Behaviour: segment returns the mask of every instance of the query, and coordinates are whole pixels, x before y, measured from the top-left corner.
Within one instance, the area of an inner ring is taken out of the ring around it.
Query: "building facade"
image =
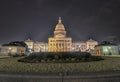
[[[99,44],[100,45],[95,46],[95,51],[96,53],[95,54],[99,56],[107,56],[118,55],[119,53],[119,49],[118,45],[110,43],[110,42],[105,41]]]
[[[72,51],[75,52],[85,52],[86,50],[86,42],[81,41],[79,42],[73,42],[72,45]]]
[[[86,50],[90,51],[88,50],[94,50],[96,45],[98,45],[98,42],[92,39],[88,39],[90,40],[86,41]]]
[[[67,33],[63,24],[62,23],[61,17],[60,19],[59,17],[58,23],[55,28],[54,32],[54,36],[53,37],[49,37],[48,39],[48,43],[43,42],[33,41],[29,39],[24,42],[28,45],[28,49],[29,48],[31,52],[77,52],[81,51],[79,52],[84,52],[92,50],[94,50],[94,48],[97,44],[98,46],[98,42],[94,40],[90,39],[88,41],[72,42],[72,38],[71,37],[67,37],[66,34]]]
[[[34,43],[34,50],[33,48],[34,52],[48,52],[48,43],[40,42],[39,43],[38,41]]]
[[[82,52],[87,52],[85,51],[90,52],[94,50],[96,45],[98,45],[98,42],[92,39],[90,39],[87,41],[73,42],[72,45],[72,50],[73,52],[77,52],[81,51]]]
[[[24,41],[27,45],[29,49],[33,49],[34,45],[34,41],[30,40],[32,39],[27,39],[29,40]]]
[[[54,35],[54,37],[50,37],[48,40],[48,52],[70,52],[71,51],[72,39],[71,37],[66,37],[66,31],[64,25],[63,26],[61,18],[59,18],[58,23],[55,28]]]
[[[35,52],[48,52],[48,43],[35,41],[29,39],[25,41],[24,41],[28,46],[29,51],[30,53]]]
[[[26,52],[26,48],[21,46],[2,46],[0,51],[0,55],[8,56],[12,56],[13,54],[13,56],[17,54],[20,55],[24,55]]]

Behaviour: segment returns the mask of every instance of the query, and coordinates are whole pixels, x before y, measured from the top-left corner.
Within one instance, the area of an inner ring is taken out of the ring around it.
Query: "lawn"
[[[105,60],[97,61],[88,62],[72,63],[26,63],[18,62],[16,61],[22,57],[16,57],[12,58],[14,57],[8,58],[10,57],[6,57],[4,58],[0,58],[0,72],[4,72],[17,73],[23,73],[21,72],[26,73],[52,73],[67,72],[71,73],[78,72],[92,72],[107,71],[114,71],[119,70],[120,72],[120,57],[116,58],[118,57],[104,57]]]

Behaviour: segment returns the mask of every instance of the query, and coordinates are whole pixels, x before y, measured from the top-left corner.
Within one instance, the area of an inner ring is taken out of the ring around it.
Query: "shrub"
[[[37,63],[35,62],[48,62],[61,63],[65,63],[69,62],[67,63],[74,62],[82,62],[95,61],[99,61],[104,59],[101,57],[96,56],[92,56],[90,53],[84,52],[61,52],[57,53],[51,52],[47,53],[49,52],[44,52],[46,53],[33,53],[26,57],[18,60],[20,62]]]

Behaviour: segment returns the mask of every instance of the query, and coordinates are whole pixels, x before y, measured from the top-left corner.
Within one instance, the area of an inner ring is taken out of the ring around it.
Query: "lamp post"
[[[41,52],[41,47],[39,45],[39,52]]]
[[[75,50],[74,46],[72,49],[73,53]]]
[[[46,52],[46,44],[45,42],[44,48],[44,52]]]
[[[79,52],[82,50],[80,49],[81,47],[79,44]]]
[[[10,46],[8,55],[11,56],[11,52],[12,48]]]
[[[108,55],[111,55],[111,47],[108,47]]]

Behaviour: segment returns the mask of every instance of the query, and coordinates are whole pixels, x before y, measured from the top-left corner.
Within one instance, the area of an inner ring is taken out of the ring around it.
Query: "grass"
[[[16,61],[22,57],[12,57],[10,58],[0,58],[0,72],[5,72],[9,73],[7,72],[14,73],[52,73],[67,72],[71,73],[78,72],[92,72],[107,71],[113,71],[120,70],[120,57],[116,58],[118,57],[104,57],[105,60],[97,61],[88,62],[74,63],[26,63],[18,62]]]
[[[120,53],[118,56],[118,54],[115,54],[111,55],[110,56],[108,55],[105,56],[112,57],[120,57]]]

